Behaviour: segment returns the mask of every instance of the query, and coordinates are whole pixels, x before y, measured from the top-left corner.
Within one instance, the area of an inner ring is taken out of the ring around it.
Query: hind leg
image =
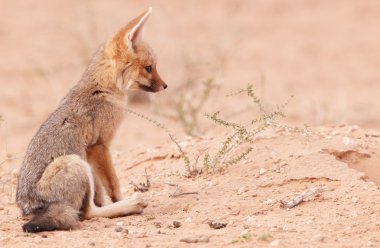
[[[33,216],[32,220],[27,223],[23,226],[23,230],[27,232],[35,232],[57,230],[65,230],[73,228],[78,222],[78,217],[81,209],[85,201],[89,186],[89,181],[85,167],[86,162],[75,155],[70,155],[66,156],[61,156],[48,165],[36,186],[36,194],[41,205],[32,212]]]
[[[75,227],[78,222],[79,213],[83,210],[83,216],[88,219],[94,217],[109,217],[109,218],[139,213],[146,207],[146,203],[141,199],[136,196],[128,200],[124,200],[101,207],[96,206],[94,201],[95,193],[95,181],[89,164],[78,156],[74,155],[66,155],[56,159],[47,167],[37,185],[37,194],[40,202],[44,202],[43,207],[33,210],[33,219],[23,226],[23,230],[27,232],[34,232],[58,230],[67,230]]]
[[[89,187],[89,181],[85,167],[87,163],[78,156],[76,155],[66,155],[57,158],[50,164],[46,168],[41,178],[37,184],[37,190],[38,194],[44,201],[51,202],[58,202],[70,206],[79,212],[83,204],[83,200]]]
[[[45,192],[45,199],[51,202],[59,202],[69,206],[78,211],[80,210],[84,211],[84,217],[88,219],[94,217],[106,217],[110,218],[140,213],[148,205],[136,194],[130,199],[123,200],[104,206],[97,206],[95,203],[95,194],[96,184],[94,175],[89,164],[85,161],[75,155],[69,155],[67,156],[63,156],[57,159],[50,165],[46,169],[43,176],[38,184],[40,192]],[[86,206],[83,206],[83,203],[86,196]],[[100,197],[102,194],[98,194]]]

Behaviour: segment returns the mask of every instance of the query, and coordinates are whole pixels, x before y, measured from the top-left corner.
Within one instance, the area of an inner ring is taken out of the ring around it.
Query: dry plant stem
[[[137,192],[144,192],[148,191],[151,185],[149,179],[149,177],[147,173],[147,170],[145,169],[146,182],[144,183],[139,183],[139,185],[138,185],[133,182],[129,183],[134,186],[134,191]]]
[[[125,107],[125,111],[133,114],[154,124],[155,125],[159,128],[165,131],[173,142],[177,147],[180,152],[183,159],[184,159],[186,170],[191,173],[190,160],[186,154],[183,150],[181,146],[174,135],[170,132],[168,128],[162,124],[146,116],[136,112],[130,109],[126,108]]]
[[[18,157],[13,157],[7,158],[0,162],[0,167],[7,162],[13,160],[23,158],[22,156]]]
[[[203,83],[204,87],[201,98],[198,104],[194,106],[193,101],[188,100],[182,95],[177,105],[177,114],[178,118],[184,127],[186,134],[193,136],[196,131],[197,133],[199,128],[198,117],[199,113],[209,98],[212,91],[216,87],[213,83],[213,79],[209,79]]]
[[[173,197],[171,198],[177,197],[182,195],[193,194],[198,194],[198,192],[182,192],[182,191],[179,186],[180,185],[174,185],[170,184],[168,185],[175,186],[177,187],[175,191],[173,193],[169,193],[169,197]]]
[[[126,169],[128,170],[133,168],[141,164],[152,161],[155,161],[169,159],[177,159],[182,157],[182,155],[174,155],[174,154],[169,156],[169,154],[163,154],[165,155],[160,155],[149,157],[145,159],[140,160],[129,165]]]
[[[287,201],[281,200],[281,207],[287,209],[288,209],[292,208],[296,206],[306,199],[306,198],[311,196],[328,190],[328,187],[326,186],[321,186],[323,187],[319,187],[313,188],[299,195],[298,195],[293,199],[289,201]]]

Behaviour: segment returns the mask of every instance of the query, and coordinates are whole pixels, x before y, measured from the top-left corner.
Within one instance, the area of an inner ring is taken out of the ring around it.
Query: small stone
[[[42,234],[41,237],[43,238],[47,238],[48,236],[46,234]]]
[[[325,236],[319,235],[315,235],[312,239],[312,241],[317,242],[323,242],[325,240]]]
[[[173,221],[173,226],[174,228],[178,228],[181,227],[181,223],[178,221]]]
[[[267,170],[263,168],[261,168],[259,172],[260,175],[262,175],[267,172]]]
[[[353,203],[358,203],[359,202],[359,198],[357,197],[352,197],[352,199],[351,199]]]
[[[281,240],[275,239],[277,240],[273,240],[269,245],[275,247],[279,246],[281,242],[279,241]]]
[[[246,186],[242,186],[244,187],[240,187],[237,192],[238,195],[242,195],[241,194],[248,191],[248,187]]]
[[[354,144],[354,141],[348,137],[346,136],[342,138],[342,141],[344,145],[349,146]]]
[[[247,216],[246,222],[251,224],[255,222],[256,222],[256,218],[251,216],[249,216],[248,218]]]
[[[270,154],[270,158],[274,160],[277,159],[277,155],[275,151],[272,151]]]
[[[95,242],[90,241],[88,244],[91,246],[95,246]]]
[[[271,199],[267,199],[267,200],[262,203],[268,205],[269,205],[273,204],[273,200]]]
[[[157,228],[161,228],[162,226],[161,222],[154,222],[154,226]]]
[[[222,223],[213,221],[209,221],[211,222],[208,222],[208,224],[211,228],[215,229],[219,229],[224,228],[227,226],[227,223]]]
[[[123,231],[123,227],[121,226],[116,226],[115,228],[115,232],[122,232]]]

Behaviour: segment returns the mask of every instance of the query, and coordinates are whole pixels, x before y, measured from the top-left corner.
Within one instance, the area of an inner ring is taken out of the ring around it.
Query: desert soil
[[[1,1],[0,44],[0,116],[4,119],[0,123],[0,247],[280,247],[380,247],[380,100],[380,33],[380,2],[376,0],[298,1],[251,0],[165,1],[26,1]],[[217,126],[202,115],[220,110],[221,115],[236,123],[246,123],[257,115],[258,111],[248,107],[249,100],[241,95],[225,97],[251,83],[267,108],[286,102],[290,95],[295,95],[284,111],[288,114],[283,123],[290,126],[310,125],[309,137],[281,129],[269,129],[256,137],[253,143],[253,152],[246,158],[220,172],[203,174],[190,178],[183,176],[186,171],[178,150],[166,133],[145,120],[129,114],[116,136],[112,148],[113,158],[125,198],[135,193],[133,184],[145,183],[147,171],[151,185],[148,191],[141,194],[149,204],[142,214],[112,219],[101,218],[83,221],[76,230],[26,234],[20,229],[24,221],[14,200],[18,171],[28,143],[41,124],[80,77],[96,48],[121,26],[152,4],[154,12],[146,27],[145,38],[155,50],[159,58],[158,69],[170,88],[138,104],[130,103],[131,108],[165,124],[177,137],[187,154],[192,158],[205,151],[218,149],[228,133],[228,128]],[[220,87],[209,96],[199,115],[199,122],[194,136],[187,136],[179,119],[166,117],[176,115],[176,103],[181,95],[189,102],[197,102],[202,94],[202,83],[210,78]],[[282,200],[289,200],[310,189],[327,185],[327,191],[310,197],[289,211],[280,207]],[[209,242],[192,244],[179,241],[184,238],[192,238],[205,235]],[[209,226],[210,221],[227,224],[224,228],[214,229]],[[171,197],[175,192],[194,193]]]

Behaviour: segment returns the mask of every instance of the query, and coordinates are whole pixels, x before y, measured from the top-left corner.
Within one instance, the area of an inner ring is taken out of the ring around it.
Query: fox
[[[19,171],[16,196],[16,202],[27,222],[23,224],[22,231],[30,233],[59,230],[70,230],[76,228],[82,220],[98,217],[112,218],[142,213],[147,204],[140,196],[134,195],[128,199],[124,199],[120,189],[119,182],[111,160],[110,145],[115,133],[124,117],[127,103],[127,93],[131,90],[139,90],[145,92],[158,92],[167,88],[167,84],[163,81],[157,71],[157,57],[151,47],[142,40],[145,25],[153,9],[149,7],[147,11],[132,20],[104,43],[100,47],[94,55],[78,83],[72,87],[65,97],[61,101],[56,109],[41,126],[29,144]]]

